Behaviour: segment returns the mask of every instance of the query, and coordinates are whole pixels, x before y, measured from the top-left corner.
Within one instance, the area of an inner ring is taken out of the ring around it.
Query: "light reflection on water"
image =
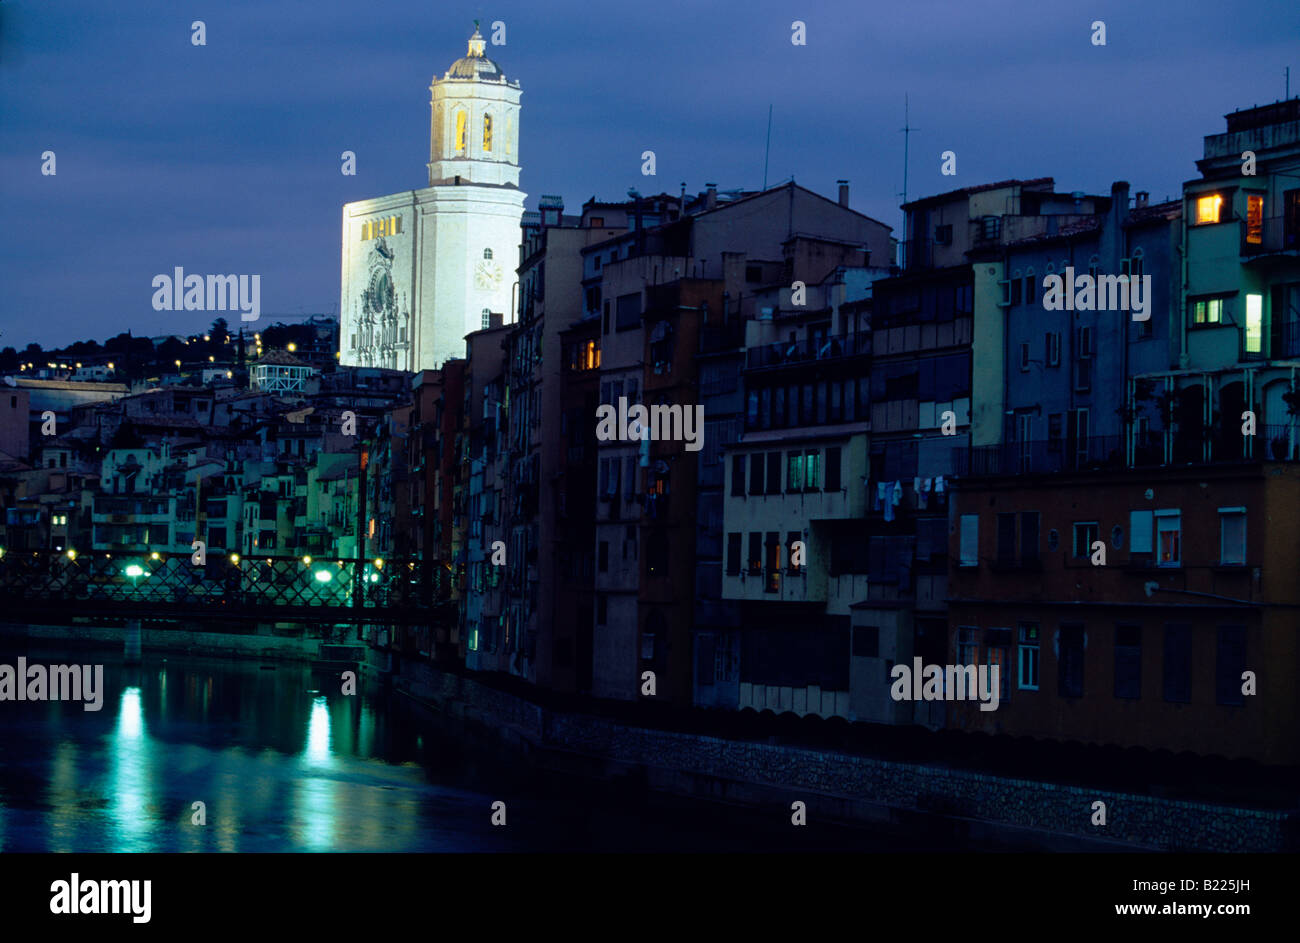
[[[143,707],[140,687],[125,688],[120,697],[117,725],[108,745],[112,768],[108,793],[113,799],[111,818],[113,825],[112,851],[146,851],[152,848],[151,835],[156,809],[152,808],[154,780],[151,774],[151,753],[158,745],[149,742],[146,737]]]
[[[487,814],[455,815],[460,822],[433,824],[457,807],[489,808],[490,800],[462,787],[457,756],[432,771],[416,732],[375,709],[366,697],[321,694],[338,688],[337,675],[285,664],[273,667],[195,659],[155,659],[142,667],[124,667],[98,653],[85,653],[80,661],[106,661],[104,708],[90,713],[73,704],[18,702],[0,703],[0,851],[122,852],[145,851],[392,851],[505,849],[504,837],[490,833]],[[195,801],[205,802],[206,825],[193,823]],[[64,652],[42,660],[72,661]]]
[[[901,844],[893,837],[847,834],[817,825],[790,829],[787,810],[742,810],[634,795],[611,787],[538,776],[512,756],[491,755],[451,738],[397,697],[342,696],[339,674],[291,665],[266,666],[209,659],[149,656],[141,667],[116,665],[112,653],[27,652],[28,661],[104,663],[104,707],[95,713],[67,703],[0,702],[0,852],[222,851],[226,852],[343,851],[549,851],[950,850],[948,846]],[[508,827],[491,826],[492,803],[508,801]],[[194,802],[205,803],[206,825],[193,824]],[[0,650],[0,663],[14,658]]]

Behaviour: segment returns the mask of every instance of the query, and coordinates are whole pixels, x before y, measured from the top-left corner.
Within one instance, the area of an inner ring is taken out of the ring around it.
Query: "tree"
[[[230,336],[227,319],[219,317],[213,321],[208,333],[211,339],[210,343],[218,347],[226,343],[226,338]]]

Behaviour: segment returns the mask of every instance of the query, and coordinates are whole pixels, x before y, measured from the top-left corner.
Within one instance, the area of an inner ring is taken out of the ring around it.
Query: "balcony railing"
[[[871,334],[862,332],[852,334],[813,339],[809,338],[793,342],[779,342],[752,347],[746,352],[748,369],[770,368],[803,363],[823,362],[871,354]]]
[[[1242,236],[1241,255],[1246,256],[1255,256],[1282,253],[1296,253],[1300,248],[1300,229],[1293,220],[1288,226],[1288,217],[1279,216],[1263,219],[1260,226],[1252,232],[1249,222],[1242,222]]]
[[[954,453],[954,471],[959,476],[1005,476],[1191,464],[1222,464],[1265,461],[1300,461],[1300,429],[1282,424],[1262,427],[1247,451],[1245,437],[1232,434],[1214,436],[1203,430],[1176,431],[1173,436],[1171,461],[1165,462],[1164,436],[1157,434],[1138,441],[1133,450],[1133,460],[1126,460],[1126,438],[1120,435],[1094,436],[1082,442],[1070,442],[1062,439],[1012,442],[961,449]]]
[[[1281,325],[1272,353],[1274,358],[1289,358],[1300,357],[1300,321],[1292,321]]]

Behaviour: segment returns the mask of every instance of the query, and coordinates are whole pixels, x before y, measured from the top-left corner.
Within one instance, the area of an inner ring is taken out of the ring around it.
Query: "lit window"
[[[1260,353],[1262,349],[1262,294],[1246,294],[1246,305],[1245,346],[1246,353]]]
[[[462,110],[457,112],[456,121],[456,151],[463,151],[466,149],[467,127],[467,113]]]
[[[1221,528],[1221,555],[1220,564],[1225,565],[1244,565],[1246,561],[1246,515],[1244,507],[1219,508]]]
[[[799,491],[803,489],[804,456],[799,452],[787,453],[787,490],[791,492]]]
[[[492,119],[491,115],[485,115],[483,127],[483,149],[484,153],[489,153],[492,149]]]
[[[1262,195],[1247,195],[1247,212],[1246,243],[1258,245],[1262,244],[1263,216],[1264,199]]]
[[[1219,194],[1212,194],[1197,198],[1196,207],[1196,225],[1219,223],[1222,209],[1223,197]]]
[[[1205,324],[1217,324],[1222,322],[1222,309],[1223,303],[1222,299],[1215,298],[1195,301],[1193,305],[1193,323],[1198,325]]]
[[[1179,511],[1156,511],[1156,545],[1158,566],[1177,567],[1181,565],[1181,516]]]

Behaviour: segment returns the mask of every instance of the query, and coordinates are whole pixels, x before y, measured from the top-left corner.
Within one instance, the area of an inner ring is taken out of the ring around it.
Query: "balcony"
[[[960,477],[1007,476],[1177,465],[1229,464],[1267,461],[1282,462],[1300,461],[1300,429],[1283,424],[1263,426],[1254,441],[1251,456],[1246,454],[1246,444],[1240,435],[1212,436],[1205,430],[1175,431],[1172,438],[1172,461],[1165,462],[1164,436],[1155,435],[1135,444],[1133,461],[1125,461],[1126,441],[1123,435],[1093,436],[1081,444],[1060,440],[1013,442],[962,449],[954,453],[954,471]]]
[[[1062,472],[1125,467],[1123,436],[1095,436],[1081,443],[1060,439],[1003,443],[989,446],[977,446],[955,451],[953,456],[955,471],[958,476],[1005,476]]]
[[[751,370],[770,369],[816,362],[820,363],[870,355],[872,350],[870,333],[860,332],[852,334],[823,338],[809,338],[793,342],[779,342],[752,347],[746,351],[746,367]]]
[[[1283,325],[1275,329],[1275,334],[1272,354],[1275,359],[1300,357],[1300,321],[1294,321]]]
[[[1279,216],[1263,219],[1259,227],[1253,232],[1248,222],[1242,222],[1241,256],[1247,261],[1270,256],[1286,256],[1295,257],[1300,249],[1300,228],[1294,219]]]

